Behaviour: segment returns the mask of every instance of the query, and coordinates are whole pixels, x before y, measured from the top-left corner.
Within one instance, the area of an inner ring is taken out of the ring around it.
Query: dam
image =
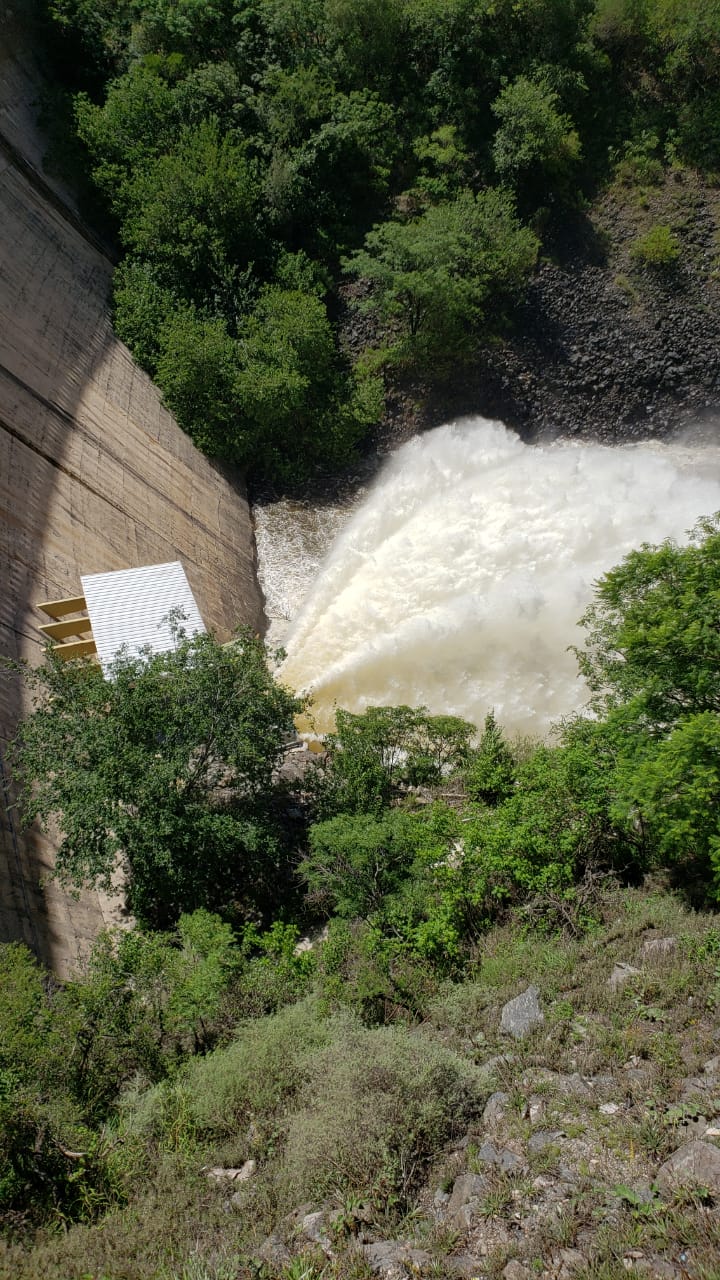
[[[42,651],[37,603],[78,595],[81,575],[181,560],[206,625],[224,641],[240,623],[261,631],[264,613],[256,578],[251,517],[241,477],[201,456],[160,401],[159,393],[112,332],[109,307],[112,260],[98,238],[84,225],[71,196],[42,170],[43,140],[34,123],[39,77],[20,34],[7,26],[0,37],[0,563],[0,654],[37,663]],[[101,927],[117,918],[117,903],[91,891],[72,898],[52,879],[53,843],[36,830],[20,830],[6,758],[7,743],[28,706],[20,679],[4,673],[0,685],[0,941],[23,940],[60,975],[71,973]]]

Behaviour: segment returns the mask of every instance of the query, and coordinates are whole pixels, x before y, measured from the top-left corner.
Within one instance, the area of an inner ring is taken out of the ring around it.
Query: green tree
[[[141,922],[167,928],[183,913],[203,906],[240,919],[274,907],[287,875],[282,847],[272,815],[273,773],[300,703],[270,677],[262,644],[246,632],[233,644],[221,647],[210,635],[177,636],[177,648],[169,653],[117,659],[109,681],[91,663],[65,664],[50,657],[42,667],[24,672],[35,698],[35,711],[21,724],[13,753],[23,784],[22,807],[26,820],[58,825],[61,834],[56,872],[72,885],[107,883],[118,863],[124,867],[129,907]]]
[[[120,236],[128,251],[150,262],[159,281],[178,296],[207,304],[234,323],[247,306],[245,272],[267,261],[269,249],[260,214],[260,186],[258,170],[246,144],[229,133],[223,133],[216,118],[210,117],[196,126],[184,127],[175,145],[148,164],[135,167],[126,189],[126,205]]]
[[[327,115],[300,146],[289,152],[275,153],[275,165],[280,168],[268,190],[285,231],[326,261],[337,262],[338,256],[359,242],[370,219],[384,207],[400,146],[394,109],[372,92],[364,90],[345,94],[336,92],[328,102]]]
[[[234,339],[221,318],[209,318],[188,305],[172,311],[157,333],[156,378],[172,411],[202,451],[253,469],[252,473],[283,482],[294,482],[319,468],[346,464],[367,426],[378,419],[382,405],[380,389],[342,369],[325,306],[316,293],[268,286]],[[167,296],[143,267],[135,266],[130,279],[126,270],[118,300],[120,324],[153,357],[151,321],[166,303]],[[281,267],[288,274],[303,275],[302,255],[286,256]]]
[[[617,755],[614,740],[590,721],[579,720],[566,727],[563,742],[559,747],[540,746],[526,762],[517,766],[514,789],[495,808],[483,808],[464,829],[465,856],[447,889],[451,893],[462,887],[467,917],[487,922],[511,908],[535,899],[546,917],[574,925],[575,884],[587,873],[625,867],[637,860],[638,844],[635,834],[616,819],[612,811]]]
[[[342,815],[312,826],[309,839],[310,851],[299,869],[309,888],[311,900],[330,914],[335,913],[343,917],[368,917],[380,910],[387,896],[397,892],[409,874],[421,835],[421,827],[417,818],[400,810],[390,810],[377,817],[370,814]]]
[[[519,76],[500,93],[491,108],[499,123],[493,143],[493,159],[499,178],[508,180],[516,186],[547,189],[548,180],[559,179],[567,174],[580,157],[580,141],[569,116],[558,110],[559,95],[546,84]]]
[[[432,202],[451,199],[467,182],[470,175],[470,154],[460,140],[456,126],[445,123],[428,134],[417,138],[413,144],[413,152],[420,169],[412,194],[416,193]]]
[[[483,733],[477,749],[472,755],[465,775],[468,792],[471,797],[489,805],[496,805],[504,800],[512,793],[515,779],[515,765],[512,753],[506,742],[503,734],[495,719],[492,710],[485,718]]]
[[[535,264],[538,246],[535,236],[517,220],[512,196],[500,189],[489,189],[476,196],[464,191],[455,201],[432,206],[415,221],[383,223],[367,236],[364,249],[354,254],[347,264],[350,272],[369,281],[373,287],[367,306],[386,320],[399,325],[405,349],[414,354],[457,355],[464,338],[488,328],[497,328],[503,305],[516,298]]]
[[[319,460],[340,463],[348,458],[361,430],[339,412],[340,372],[332,331],[323,302],[314,294],[273,287],[264,290],[256,307],[240,333],[239,348],[241,360],[235,387],[238,407],[253,442],[245,457],[257,470],[287,479],[308,473]]]
[[[600,579],[596,589],[596,599],[580,620],[587,633],[584,649],[576,649],[579,667],[593,694],[595,708],[602,713],[622,705],[627,720],[632,717],[638,726],[657,737],[663,737],[682,717],[720,709],[720,513],[712,518],[701,520],[692,532],[689,545],[682,547],[672,540],[631,552],[621,563]]]
[[[717,808],[720,780],[717,745],[720,708],[720,515],[700,521],[684,548],[671,540],[634,551],[598,582],[595,601],[582,620],[588,632],[585,649],[578,651],[579,666],[591,689],[594,709],[601,718],[595,732],[599,740],[612,743],[615,759],[608,781],[611,814],[617,825],[656,862],[670,861],[695,867],[707,884],[710,873],[716,877],[710,896],[720,896]],[[588,761],[588,776],[592,776],[592,761]]]
[[[638,745],[620,772],[615,810],[621,820],[630,821],[640,819],[658,860],[673,864],[695,865],[711,898],[720,902],[720,714],[707,711],[684,717],[673,731],[659,742],[651,740]],[[712,885],[707,884],[708,870],[712,876]]]
[[[107,1207],[109,1198],[108,1170],[94,1135],[87,1126],[88,1115],[74,1097],[71,1082],[77,1049],[72,1024],[63,1005],[63,997],[24,945],[3,943],[0,947],[0,1024],[3,1028],[0,1049],[0,1216],[7,1222],[6,1213],[25,1224],[47,1218],[89,1217]]]
[[[141,366],[154,376],[157,370],[158,361],[164,341],[171,346],[178,343],[177,333],[170,339],[170,331],[165,331],[165,326],[177,308],[173,293],[159,284],[149,263],[127,256],[116,268],[113,278],[114,323],[117,334],[128,346]],[[173,374],[176,367],[172,365],[169,372]]]
[[[171,83],[174,67],[166,60],[156,58],[139,61],[124,75],[110,82],[104,104],[98,105],[85,94],[78,94],[75,100],[75,112],[78,134],[88,151],[93,163],[92,176],[115,215],[120,219],[126,211],[129,197],[128,188],[136,168],[150,163],[173,145],[179,129],[179,121]]]
[[[237,387],[240,365],[238,344],[230,335],[222,318],[205,318],[192,307],[184,306],[172,311],[156,336],[159,349],[155,367],[156,377],[168,406],[176,416],[180,424],[204,453],[245,464],[251,456],[253,437],[243,421],[238,404]],[[133,335],[143,335],[136,321],[144,321],[158,296],[156,284],[141,294],[136,275],[131,299],[122,297],[121,322],[123,326],[133,325]],[[147,299],[147,310],[142,306]]]
[[[342,83],[356,89],[370,87],[380,90],[386,98],[393,94],[395,73],[402,68],[403,56],[406,52],[405,32],[406,24],[405,5],[402,0],[325,0],[325,28],[327,32],[329,50]]]
[[[173,1071],[184,1057],[210,1049],[216,1041],[219,1011],[227,991],[244,962],[230,925],[203,908],[188,914],[181,915],[174,931],[158,933],[137,928],[112,930],[99,934],[82,974],[67,984],[57,998],[55,1022],[73,1048],[66,1058],[66,1084],[87,1115],[102,1121],[122,1088],[132,1079],[155,1083]]]
[[[327,763],[318,786],[319,811],[328,816],[342,812],[380,815],[400,788],[410,785],[436,785],[467,760],[469,743],[475,731],[474,726],[456,716],[431,716],[425,707],[413,708],[407,706],[370,708],[358,715],[338,708],[335,733],[326,738]]]

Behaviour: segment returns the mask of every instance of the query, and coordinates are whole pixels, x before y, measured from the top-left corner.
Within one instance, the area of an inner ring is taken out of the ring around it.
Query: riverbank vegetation
[[[41,5],[52,74],[65,88],[52,113],[68,155],[93,183],[121,256],[115,279],[115,328],[160,386],[171,409],[202,450],[284,484],[345,463],[382,413],[386,381],[411,370],[430,380],[506,332],[545,235],[614,178],[639,189],[658,181],[668,167],[696,166],[709,175],[720,169],[720,21],[715,0],[646,0],[330,0],[220,0],[211,4],[49,0]],[[671,227],[661,247],[642,250],[647,261],[667,263],[677,255]]]
[[[120,662],[109,683],[92,664],[47,665],[32,675],[38,702],[15,742],[15,767],[25,784],[24,812],[61,829],[60,869],[75,883],[93,882],[123,862],[135,925],[100,936],[82,973],[63,985],[51,980],[20,945],[1,948],[0,1145],[0,1275],[103,1278],[364,1277],[371,1273],[359,1245],[429,1223],[422,1195],[460,1168],[460,1137],[478,1127],[492,1082],[518,1101],[520,1132],[528,1070],[590,1074],[607,1084],[629,1060],[637,1086],[619,1143],[613,1203],[605,1175],[593,1175],[587,1151],[609,1137],[583,1118],[585,1196],[616,1225],[605,1239],[594,1221],[595,1277],[611,1276],[640,1233],[657,1251],[666,1211],[627,1182],[641,1166],[647,1185],[677,1136],[677,1116],[692,1116],[687,1082],[717,1038],[720,875],[720,517],[701,521],[685,548],[670,542],[634,552],[599,582],[578,657],[591,693],[593,715],[564,721],[551,743],[508,742],[490,711],[479,734],[464,720],[404,706],[338,713],[336,730],[299,778],[277,768],[299,702],[270,677],[258,642],[246,634],[228,649],[205,637],[181,641],[175,655]],[[507,1058],[498,1020],[500,1005],[529,980],[540,986],[549,1024]],[[720,1227],[701,1199],[673,1202],[673,1230],[693,1241],[708,1277],[720,1256]],[[330,1214],[331,1240],[300,1240],[301,1263],[266,1241],[283,1216],[306,1204]],[[508,1178],[486,1188],[488,1221],[532,1192]],[[461,1236],[435,1233],[429,1258],[442,1270]],[[648,968],[637,947],[670,934]],[[498,1275],[513,1251],[506,1241],[488,1275]],[[557,1245],[532,1238],[538,1259]],[[587,1239],[584,1217],[565,1234]],[[626,1142],[641,1165],[624,1168]],[[702,1100],[708,1117],[720,1107],[720,1098]]]

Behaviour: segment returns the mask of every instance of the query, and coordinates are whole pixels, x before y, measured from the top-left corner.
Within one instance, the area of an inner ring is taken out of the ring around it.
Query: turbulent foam
[[[294,688],[313,691],[313,717],[320,732],[331,726],[334,704],[356,711],[373,704],[425,704],[433,711],[459,714],[479,724],[490,707],[512,731],[546,734],[552,720],[581,706],[587,696],[567,647],[583,639],[577,621],[592,596],[592,583],[634,546],[672,536],[681,540],[698,517],[720,509],[720,449],[648,443],[615,448],[559,442],[545,446],[527,446],[500,424],[477,418],[446,426],[411,441],[393,457],[333,545],[285,642],[288,656],[279,674]]]

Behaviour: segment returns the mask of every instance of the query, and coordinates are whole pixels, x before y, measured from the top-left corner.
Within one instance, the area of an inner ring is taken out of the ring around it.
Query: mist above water
[[[479,725],[491,706],[508,730],[544,735],[553,720],[583,705],[587,695],[567,646],[583,641],[577,622],[592,596],[593,582],[633,547],[669,536],[682,540],[699,517],[720,509],[720,450],[715,445],[645,444],[617,447],[562,442],[530,447],[500,424],[477,418],[446,426],[410,441],[389,460],[374,485],[349,517],[320,566],[303,561],[303,538],[295,538],[295,568],[286,548],[294,541],[284,512],[286,558],[264,565],[266,592],[289,577],[297,597],[304,573],[314,579],[284,642],[288,655],[279,675],[294,688],[312,691],[314,723],[320,732],[331,728],[334,704],[356,711],[374,704],[425,704],[434,712],[458,713]],[[333,508],[326,527],[330,538],[344,518]]]

